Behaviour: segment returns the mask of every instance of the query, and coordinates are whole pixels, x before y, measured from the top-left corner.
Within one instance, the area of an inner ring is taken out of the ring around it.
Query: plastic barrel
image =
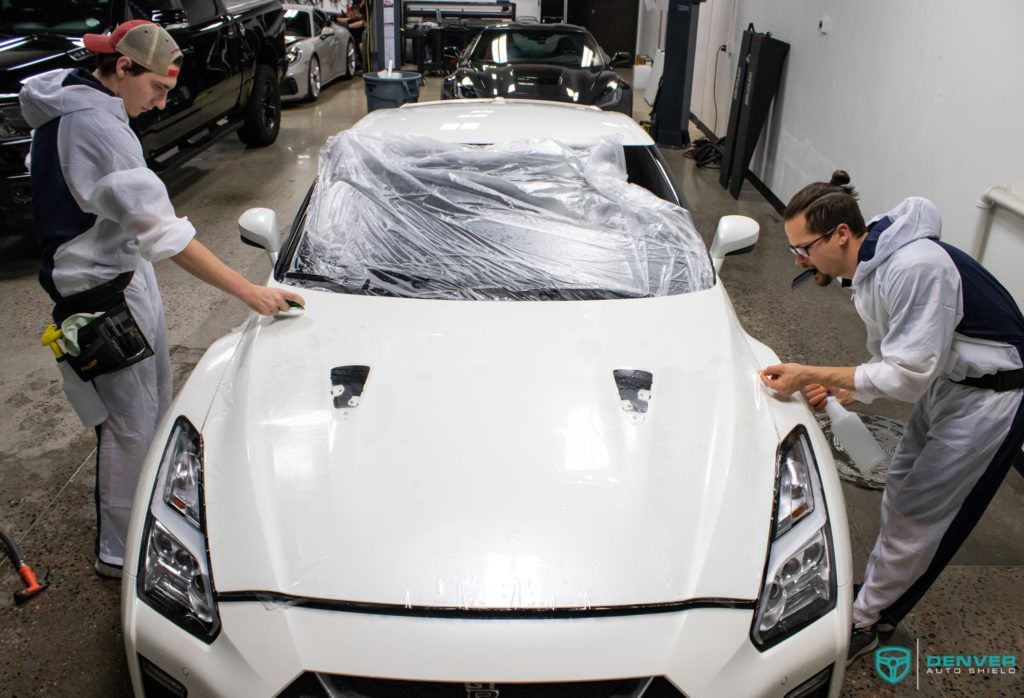
[[[406,103],[417,102],[419,96],[420,74],[412,71],[392,71],[391,77],[386,77],[386,70],[384,76],[376,72],[363,74],[364,87],[367,100],[367,110],[371,111],[381,108],[394,108]]]

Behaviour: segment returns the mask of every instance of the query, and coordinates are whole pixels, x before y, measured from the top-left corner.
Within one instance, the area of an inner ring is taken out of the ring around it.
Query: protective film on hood
[[[687,211],[627,182],[622,144],[611,138],[576,145],[549,139],[523,140],[487,146],[454,144],[410,136],[347,131],[329,139],[320,154],[318,186],[307,213],[303,235],[286,276],[293,281],[349,293],[452,300],[583,300],[674,295],[711,288],[715,280],[706,249]]]

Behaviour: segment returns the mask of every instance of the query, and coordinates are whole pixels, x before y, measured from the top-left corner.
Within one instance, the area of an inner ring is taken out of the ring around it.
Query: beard
[[[830,275],[821,272],[814,268],[814,280],[816,284],[821,287],[825,287],[830,285],[833,281],[833,277]]]

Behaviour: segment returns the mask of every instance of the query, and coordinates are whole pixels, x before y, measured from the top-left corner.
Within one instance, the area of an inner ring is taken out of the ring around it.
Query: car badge
[[[910,672],[911,664],[911,652],[908,648],[896,646],[879,647],[875,653],[875,669],[879,676],[891,684],[895,684],[902,680]]]
[[[499,698],[500,692],[493,683],[488,684],[478,683],[464,683],[467,698]]]
[[[82,48],[75,49],[67,52],[67,55],[75,61],[80,62],[87,60],[93,54],[86,48],[82,47]]]

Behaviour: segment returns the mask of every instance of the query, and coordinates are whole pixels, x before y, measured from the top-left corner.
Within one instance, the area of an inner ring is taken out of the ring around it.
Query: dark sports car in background
[[[440,99],[471,98],[526,98],[594,105],[603,109],[632,115],[632,87],[610,68],[631,64],[630,54],[620,52],[610,59],[586,29],[574,25],[504,24],[482,30],[461,55],[455,73],[444,78]]]

